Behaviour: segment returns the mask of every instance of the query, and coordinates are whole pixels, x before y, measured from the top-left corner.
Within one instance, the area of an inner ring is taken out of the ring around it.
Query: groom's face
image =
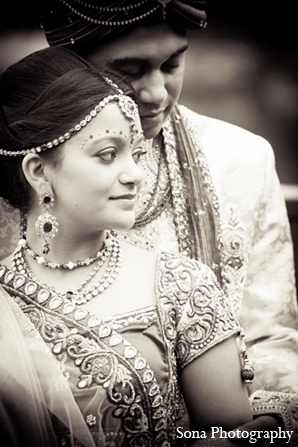
[[[134,89],[139,100],[139,109],[143,131],[146,138],[152,138],[158,135],[165,120],[169,115],[179,97],[183,83],[185,52],[188,44],[186,35],[178,32],[165,23],[149,27],[141,26],[136,28],[128,34],[101,45],[86,56],[101,72],[104,70],[110,73],[116,73],[128,80]]]

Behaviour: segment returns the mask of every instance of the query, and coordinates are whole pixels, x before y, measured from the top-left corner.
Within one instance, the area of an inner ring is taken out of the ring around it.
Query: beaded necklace
[[[51,262],[47,261],[44,257],[39,255],[32,250],[28,245],[27,241],[25,239],[21,239],[18,244],[22,244],[26,253],[31,257],[40,265],[53,269],[66,269],[71,270],[76,268],[90,265],[102,258],[104,252],[105,242],[102,247],[94,256],[88,257],[84,260],[78,260],[74,262],[70,261],[66,263],[59,263]]]
[[[169,177],[171,188],[172,201],[173,205],[177,236],[180,249],[180,253],[186,256],[191,256],[191,247],[193,242],[191,237],[188,216],[186,194],[178,159],[177,156],[175,135],[171,121],[168,118],[163,127],[163,133],[166,157],[168,165]]]
[[[44,257],[39,255],[32,250],[29,246],[26,239],[27,221],[27,215],[21,215],[21,237],[18,243],[18,245],[23,247],[26,253],[30,256],[40,265],[53,269],[66,269],[71,270],[76,268],[90,265],[101,258],[104,250],[107,245],[109,245],[109,239],[112,233],[113,232],[107,232],[105,240],[102,246],[94,256],[88,257],[84,260],[78,260],[74,262],[70,261],[66,263],[59,263],[51,262],[47,261]]]
[[[68,314],[76,310],[77,306],[84,304],[105,291],[115,280],[120,270],[122,254],[118,240],[114,236],[109,238],[101,257],[87,277],[80,285],[73,289],[68,289],[63,291],[41,283],[35,276],[31,270],[25,258],[25,250],[23,245],[19,244],[13,254],[13,259],[12,263],[14,271],[23,275],[48,292],[43,294],[44,299],[39,299],[40,304],[49,300],[49,307],[53,310],[63,306],[62,310],[64,314]],[[104,265],[105,269],[101,277],[92,285],[87,288],[86,287]]]
[[[147,156],[144,160],[141,166],[145,172],[148,183],[147,189],[144,184],[144,187],[140,194],[140,201],[144,200],[139,210],[137,210],[137,216],[133,228],[139,228],[151,222],[159,216],[168,203],[171,198],[170,186],[167,166],[164,159],[162,139],[160,137],[147,142]],[[157,172],[153,169],[152,165],[157,166]]]
[[[146,194],[149,198],[137,213],[136,221],[133,228],[139,228],[148,224],[157,218],[162,212],[171,200],[178,244],[180,253],[187,256],[191,255],[192,240],[190,235],[187,208],[186,195],[176,150],[176,142],[172,124],[170,119],[167,119],[163,126],[161,135],[153,141],[147,142],[152,146],[147,152],[147,156],[145,160],[147,166],[144,167],[151,178],[154,177],[152,192]],[[151,160],[150,153],[154,156],[156,152],[159,154],[158,159],[154,162],[158,165],[158,169],[155,174],[150,167]],[[140,197],[144,196],[144,192],[141,191]]]

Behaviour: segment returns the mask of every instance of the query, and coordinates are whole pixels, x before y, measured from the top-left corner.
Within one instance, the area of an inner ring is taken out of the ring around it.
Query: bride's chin
[[[134,218],[128,219],[124,222],[118,222],[117,224],[113,226],[113,230],[118,231],[129,231],[133,226],[135,222],[135,217],[132,217]]]

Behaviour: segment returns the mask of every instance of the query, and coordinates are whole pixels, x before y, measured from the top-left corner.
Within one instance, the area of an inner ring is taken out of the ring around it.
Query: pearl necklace
[[[26,261],[24,254],[24,246],[20,243],[13,254],[13,270],[29,278],[40,286],[47,289],[50,293],[52,302],[55,301],[55,309],[63,305],[63,312],[68,314],[74,311],[77,306],[84,304],[105,291],[115,280],[120,270],[122,254],[120,245],[118,240],[114,236],[106,239],[105,246],[100,259],[84,281],[80,285],[73,289],[68,289],[63,291],[41,283],[34,275]],[[106,266],[103,275],[92,285],[86,289],[85,288],[88,283],[94,278],[97,273],[106,263]]]

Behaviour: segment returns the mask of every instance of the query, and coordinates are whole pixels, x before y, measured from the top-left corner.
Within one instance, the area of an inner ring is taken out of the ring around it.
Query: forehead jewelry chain
[[[92,109],[88,115],[76,125],[64,134],[58,137],[53,140],[35,147],[17,151],[13,151],[0,148],[0,155],[5,156],[10,156],[14,157],[19,156],[25,156],[31,153],[39,153],[59,145],[63,143],[75,135],[89,123],[106,105],[113,102],[117,103],[122,113],[130,120],[131,124],[132,144],[135,137],[138,133],[138,128],[136,122],[138,114],[138,106],[131,97],[124,95],[122,90],[108,78],[103,78],[105,82],[109,84],[118,94],[109,95],[102,100]]]

